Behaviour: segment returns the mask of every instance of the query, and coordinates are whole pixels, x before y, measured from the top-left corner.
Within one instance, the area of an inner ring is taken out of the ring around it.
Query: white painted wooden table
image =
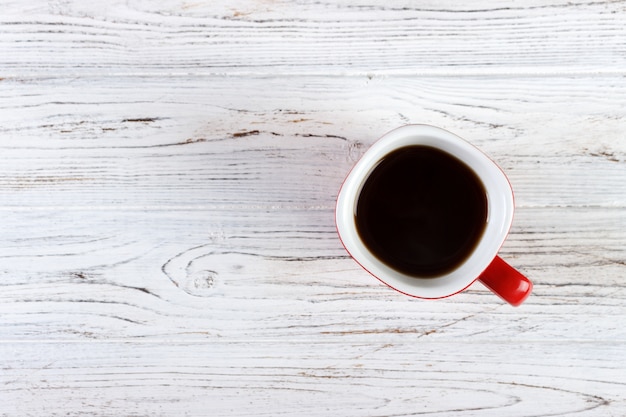
[[[63,0],[6,1],[0,5],[0,362],[0,416],[186,416],[402,416],[406,415],[485,416],[625,416],[626,412],[626,2],[500,1],[487,2],[342,0],[335,2],[134,0],[94,2]],[[463,294],[440,301],[413,300],[387,289],[358,267],[344,252],[334,229],[333,206],[339,186],[355,160],[383,133],[405,123],[429,123],[449,129],[483,149],[506,170],[516,193],[517,209],[513,230],[500,254],[536,282],[534,294],[520,308],[509,307],[478,284]]]

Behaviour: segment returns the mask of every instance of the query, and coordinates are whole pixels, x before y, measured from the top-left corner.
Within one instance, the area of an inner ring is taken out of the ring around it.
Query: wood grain
[[[26,6],[10,2],[0,17],[1,31],[0,48],[3,52],[2,73],[10,77],[95,74],[178,73],[240,74],[245,73],[350,74],[383,73],[437,74],[492,73],[624,73],[626,29],[623,24],[624,5],[622,1],[600,2],[477,2],[460,6],[458,2],[363,1],[335,2],[238,1],[184,2],[177,0],[154,2],[116,0],[98,4],[62,0],[52,1],[37,0]]]
[[[379,342],[357,343],[348,341],[342,346],[321,340],[298,343],[284,341],[279,343],[173,343],[167,340],[151,343],[76,343],[0,344],[0,353],[14,357],[0,377],[4,393],[9,399],[2,407],[7,414],[36,414],[43,411],[42,403],[48,403],[48,415],[166,415],[173,412],[180,415],[313,415],[333,413],[349,416],[444,415],[526,416],[533,415],[616,415],[610,411],[623,408],[624,368],[622,350],[616,344],[588,345],[535,342],[515,344],[457,344],[426,341],[413,334],[391,334]],[[65,401],[55,407],[49,406],[61,398]],[[46,356],[34,360],[32,354]]]
[[[626,38],[624,2],[484,1],[474,3],[347,0],[332,2],[242,0],[206,2],[112,0],[95,4],[62,0],[3,3],[0,18],[0,364],[0,416],[144,415],[539,416],[622,416],[626,414],[626,286],[623,281],[626,264]],[[512,230],[499,254],[535,282],[534,294],[518,309],[505,304],[478,283],[459,295],[439,301],[412,300],[383,286],[350,259],[337,238],[333,214],[336,193],[349,169],[376,139],[393,128],[408,123],[427,123],[447,128],[479,147],[504,168],[515,191],[517,209]]]
[[[433,340],[477,335],[470,340],[505,340],[524,338],[570,341],[626,340],[626,334],[619,324],[626,318],[623,304],[626,293],[622,279],[625,229],[609,229],[610,224],[624,224],[626,216],[623,209],[526,209],[519,210],[517,223],[500,254],[536,281],[535,294],[521,310],[507,307],[477,284],[464,294],[438,302],[413,301],[382,286],[348,258],[337,239],[331,210],[236,210],[229,214],[218,211],[169,211],[21,212],[7,218],[6,234],[16,237],[7,243],[3,252],[2,330],[5,340],[56,340],[169,337],[180,339],[255,340],[316,340],[321,336],[342,343],[346,335],[364,341],[396,332],[428,335]],[[593,326],[581,326],[575,317],[596,318]]]
[[[483,149],[505,169],[513,184],[519,206],[626,206],[626,124],[621,116],[626,102],[626,78],[621,77],[554,77],[547,86],[544,78],[468,77],[462,79],[349,77],[345,78],[303,77],[274,78],[186,77],[149,78],[117,78],[113,87],[94,78],[11,81],[0,82],[6,110],[0,114],[1,154],[0,189],[4,206],[81,207],[102,206],[155,208],[176,206],[209,207],[333,207],[338,188],[353,163],[379,136],[404,123],[428,123],[448,128]]]
[[[323,403],[325,412],[352,405],[350,415],[385,415],[419,406],[422,412],[497,413],[515,406],[511,415],[532,415],[535,410],[602,412],[623,407],[623,382],[619,365],[593,363],[600,360],[620,362],[626,337],[621,325],[624,319],[623,255],[624,229],[610,227],[625,221],[623,208],[526,207],[518,210],[516,225],[501,254],[536,281],[535,294],[522,309],[510,309],[481,287],[436,303],[407,299],[379,285],[344,254],[334,232],[332,210],[311,208],[159,210],[101,208],[92,210],[71,208],[67,210],[21,209],[6,214],[4,231],[10,238],[3,247],[2,346],[29,358],[19,366],[3,360],[7,415],[38,413],[53,399],[68,401],[63,413],[109,415],[125,408],[130,415],[163,414],[183,410],[190,415],[202,415],[208,401],[220,415],[245,415],[271,399],[270,413],[294,414]],[[337,350],[359,356],[365,349],[381,349],[380,363],[357,361],[337,362]],[[419,348],[432,350],[436,369],[408,366]],[[63,359],[40,372],[30,365],[36,358]],[[325,342],[320,351],[301,352],[312,340]],[[250,365],[224,365],[224,361],[234,355]],[[515,362],[507,358],[519,350],[524,353]],[[444,405],[432,399],[452,396]],[[475,363],[473,372],[458,364]],[[312,358],[313,366],[302,361],[303,354]],[[73,343],[92,340],[77,350]],[[401,349],[391,360],[388,349]],[[203,359],[185,356],[190,349]],[[497,350],[484,358],[486,346]],[[67,358],[58,351],[78,352]],[[137,368],[136,359],[149,362]],[[45,341],[59,341],[51,349]],[[285,357],[293,363],[285,371]],[[139,349],[130,340],[143,341]],[[34,394],[42,401],[27,401]],[[468,343],[477,353],[466,351]]]

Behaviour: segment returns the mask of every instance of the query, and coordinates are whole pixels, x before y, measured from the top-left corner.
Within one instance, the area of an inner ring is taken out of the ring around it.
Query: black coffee
[[[475,173],[464,163],[452,155],[432,147],[417,145],[398,149],[385,156],[367,178],[358,198],[355,220],[359,236],[371,253],[388,266],[410,276],[428,278],[440,276],[458,267],[473,251],[485,229],[487,218],[487,200],[485,188]]]

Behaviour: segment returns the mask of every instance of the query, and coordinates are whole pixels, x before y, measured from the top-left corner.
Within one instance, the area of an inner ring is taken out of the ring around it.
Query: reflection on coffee
[[[417,145],[397,149],[386,155],[372,171],[363,185],[358,198],[355,216],[356,227],[361,240],[373,255],[388,266],[400,272],[414,277],[431,278],[443,275],[455,269],[465,261],[475,248],[483,233],[487,222],[487,198],[485,188],[476,174],[464,163],[455,157],[441,150],[427,146]]]

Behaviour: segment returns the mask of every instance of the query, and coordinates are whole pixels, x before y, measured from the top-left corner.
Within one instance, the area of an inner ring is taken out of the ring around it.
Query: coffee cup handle
[[[494,293],[513,306],[518,306],[523,303],[526,298],[530,295],[533,285],[530,280],[508,264],[497,255],[491,263],[479,277],[478,280]]]

